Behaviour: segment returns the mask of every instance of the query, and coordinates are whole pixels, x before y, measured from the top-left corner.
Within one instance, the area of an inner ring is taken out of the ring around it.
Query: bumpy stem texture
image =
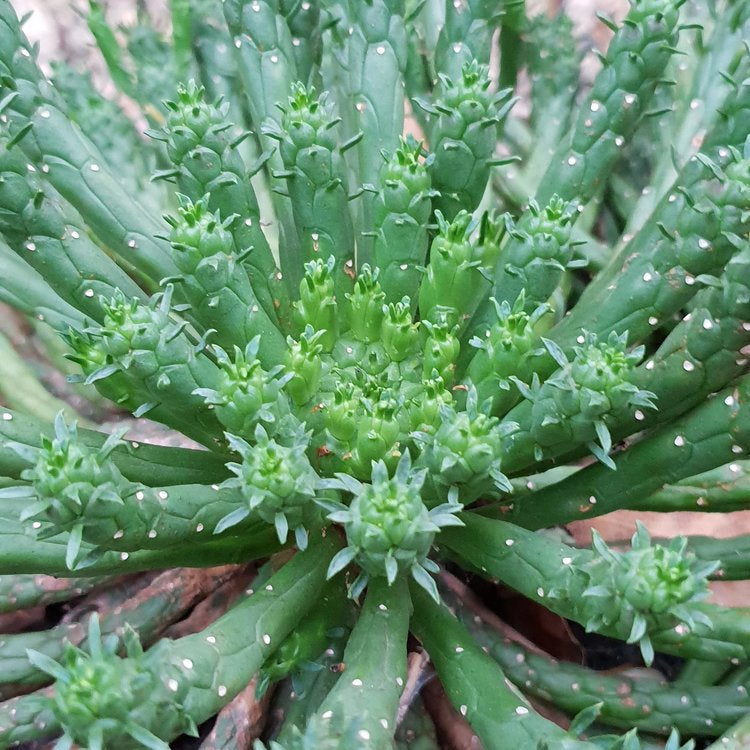
[[[244,599],[204,631],[173,641],[163,640],[143,655],[131,647],[131,655],[124,659],[95,651],[90,658],[92,669],[103,674],[115,664],[137,675],[129,699],[103,731],[105,744],[130,750],[142,745],[135,737],[148,735],[154,739],[170,740],[211,717],[246,687],[253,674],[286,637],[313,604],[325,580],[325,570],[335,546],[331,538],[318,540],[269,579],[265,587]],[[82,743],[96,727],[87,721],[80,722],[59,703],[60,707],[57,717],[70,738]],[[62,700],[86,700],[85,693],[70,693],[70,684],[57,681],[56,690],[66,689]],[[113,702],[119,698],[116,694],[101,696]],[[88,658],[78,654],[79,660]]]
[[[578,550],[504,521],[491,520],[472,513],[465,513],[462,517],[464,528],[445,530],[440,537],[454,556],[487,578],[497,578],[526,596],[559,614],[578,621],[587,620],[588,615],[583,612],[587,598],[584,593],[592,583],[582,571],[593,558],[590,550]],[[668,653],[709,660],[746,660],[748,656],[748,625],[746,609],[721,607],[698,602],[689,604],[687,612],[697,613],[698,619],[690,627],[672,617],[654,620],[647,630],[655,649]],[[631,636],[632,617],[619,618],[621,612],[613,608],[610,614],[611,624],[596,629],[603,634],[626,640]],[[703,615],[709,616],[711,627],[706,622]]]
[[[543,528],[581,518],[593,517],[618,509],[629,508],[631,502],[638,503],[663,486],[728,463],[750,449],[746,412],[750,380],[746,376],[734,386],[723,390],[684,417],[658,430],[613,458],[616,472],[599,465],[589,466],[558,483],[515,503],[509,519],[527,528]]]
[[[502,670],[477,644],[462,624],[453,616],[445,605],[436,603],[417,587],[412,587],[412,596],[415,608],[412,624],[413,631],[427,650],[452,704],[468,721],[487,750],[502,750],[510,745],[521,750],[535,750],[543,740],[564,741],[565,733],[561,728],[541,717],[518,691],[508,683]],[[587,743],[573,744],[576,750],[586,750],[593,747]]]
[[[499,664],[509,679],[521,689],[572,714],[601,703],[598,721],[627,729],[637,727],[642,731],[668,734],[675,727],[684,735],[713,736],[725,730],[746,713],[750,705],[747,686],[694,687],[690,685],[674,686],[648,675],[637,677],[603,674],[591,669],[536,653],[521,644],[501,635],[495,628],[477,618],[471,609],[459,604],[456,615],[480,646]],[[456,605],[455,597],[449,597],[448,601]]]

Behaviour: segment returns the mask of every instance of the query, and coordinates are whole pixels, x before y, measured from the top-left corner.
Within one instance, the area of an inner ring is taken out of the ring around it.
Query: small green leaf
[[[83,529],[83,523],[78,523],[73,526],[70,532],[67,544],[65,561],[68,569],[73,570],[75,569],[76,561],[81,548]]]
[[[600,716],[603,703],[596,703],[581,710],[572,720],[569,729],[569,733],[575,737],[580,737]]]
[[[327,578],[330,579],[350,564],[355,558],[357,554],[357,550],[352,547],[346,547],[342,549],[334,556],[329,565],[327,573]]]
[[[45,654],[35,650],[27,649],[26,651],[27,657],[31,663],[38,669],[53,677],[54,679],[65,683],[69,678],[68,671],[60,664]]]
[[[218,523],[213,533],[215,534],[220,534],[227,529],[232,527],[238,524],[250,515],[250,511],[248,507],[240,507],[223,517]]]
[[[434,579],[420,564],[414,564],[411,569],[411,574],[417,584],[425,590],[436,603],[440,603],[440,596]]]
[[[129,721],[124,730],[134,739],[146,748],[150,750],[169,750],[169,745],[161,740],[149,731],[142,727]]]

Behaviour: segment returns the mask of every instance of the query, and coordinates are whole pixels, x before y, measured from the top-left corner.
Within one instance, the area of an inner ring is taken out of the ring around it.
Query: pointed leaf
[[[572,720],[569,729],[570,736],[578,737],[582,735],[600,716],[603,703],[596,703],[581,710]]]
[[[71,750],[73,747],[73,740],[69,735],[65,734],[55,743],[52,750]]]
[[[300,551],[304,551],[307,547],[308,543],[308,534],[307,529],[303,526],[298,526],[295,530],[295,539],[296,545]]]
[[[418,585],[424,589],[431,597],[436,602],[440,603],[440,598],[434,578],[423,567],[416,562],[411,569],[412,576]]]
[[[398,574],[398,564],[396,559],[388,554],[385,559],[386,577],[389,585],[392,585],[395,581]]]
[[[339,551],[332,559],[327,570],[327,579],[331,578],[349,565],[353,561],[357,554],[357,550],[355,548],[347,546]]]
[[[274,519],[274,524],[280,544],[284,544],[287,540],[289,527],[286,515],[282,512],[276,512]]]
[[[67,568],[73,571],[81,547],[83,527],[81,523],[77,523],[73,528],[70,533],[66,549],[66,555],[65,559]]]
[[[241,507],[231,512],[222,518],[218,523],[213,533],[216,535],[221,533],[227,529],[238,524],[242,521],[249,515],[250,511],[248,507]]]
[[[569,362],[562,349],[552,340],[542,337],[541,339],[545,347],[559,367],[564,368],[568,366]]]
[[[146,748],[150,750],[170,750],[169,745],[144,728],[129,721],[125,728],[127,734]]]
[[[33,666],[56,679],[62,682],[66,682],[69,678],[69,673],[64,667],[47,655],[32,649],[26,649],[26,656]]]

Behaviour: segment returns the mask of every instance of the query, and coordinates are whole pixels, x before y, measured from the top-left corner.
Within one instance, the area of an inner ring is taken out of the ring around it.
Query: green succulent
[[[0,303],[14,308],[0,335],[0,631],[0,720],[0,749],[53,742],[58,750],[163,750],[200,730],[190,747],[365,750],[436,750],[444,745],[442,692],[455,710],[449,721],[488,750],[688,750],[703,738],[720,748],[742,747],[750,706],[750,620],[746,607],[723,607],[708,598],[712,580],[750,578],[750,538],[653,540],[640,524],[630,544],[568,544],[561,528],[621,510],[726,512],[747,509],[750,444],[750,57],[750,3],[634,0],[621,24],[602,18],[613,34],[592,79],[582,82],[579,32],[565,13],[532,17],[524,0],[170,0],[166,24],[139,5],[134,27],[111,28],[104,2],[90,0],[86,20],[111,78],[112,102],[97,91],[88,75],[58,66],[49,80],[10,0],[0,2]],[[640,646],[631,659],[662,670],[663,655],[680,657],[678,676],[603,670],[548,657],[538,644],[505,638],[499,586],[526,600],[514,624],[530,639],[529,623],[542,609],[609,639]]]
[[[533,357],[541,352],[536,327],[549,311],[548,304],[540,305],[530,315],[524,311],[526,302],[523,290],[512,306],[505,300],[501,303],[492,297],[496,318],[485,333],[485,337],[475,336],[468,343],[477,350],[467,367],[467,375],[477,390],[478,398],[483,401],[489,398],[493,400],[493,412],[504,413],[518,400],[511,378],[533,367]]]
[[[468,390],[464,410],[458,411],[454,406],[446,405],[441,407],[436,428],[432,434],[417,432],[412,435],[424,448],[419,460],[427,467],[431,481],[446,488],[463,486],[468,497],[476,497],[484,493],[498,491],[502,493],[511,491],[511,486],[501,469],[500,455],[504,438],[519,427],[513,422],[502,421],[490,413],[491,402],[479,404],[476,390],[472,385]]]
[[[155,750],[163,750],[169,746],[131,716],[143,703],[151,703],[153,708],[162,711],[163,722],[194,736],[198,735],[197,727],[187,714],[172,700],[165,700],[165,696],[153,703],[158,687],[158,677],[149,667],[136,634],[130,628],[125,631],[124,640],[127,658],[118,657],[118,639],[110,637],[102,639],[98,618],[95,613],[89,621],[87,652],[68,644],[60,663],[37,651],[30,651],[29,658],[38,667],[57,680],[54,698],[47,699],[55,718],[65,726],[65,733],[57,745],[62,748],[71,748],[76,743],[92,748],[106,748],[118,743],[132,743]]]
[[[594,630],[604,625],[612,626],[616,620],[630,623],[629,643],[638,643],[647,662],[653,661],[653,646],[648,634],[657,621],[678,622],[678,627],[693,628],[696,616],[709,629],[713,624],[701,613],[693,613],[688,605],[707,598],[709,594],[707,579],[719,567],[719,563],[700,561],[687,548],[687,540],[683,537],[676,538],[667,546],[653,545],[645,527],[640,522],[631,542],[631,549],[623,553],[612,551],[597,533],[593,531],[593,546],[601,557],[582,569],[592,583],[583,593],[582,607],[586,610],[587,627]],[[601,573],[603,567],[608,567],[605,578]]]
[[[233,359],[219,347],[212,346],[220,368],[216,389],[206,388],[196,389],[193,393],[204,398],[205,402],[213,407],[218,419],[228,432],[238,436],[250,437],[259,425],[264,425],[272,432],[276,432],[284,418],[290,411],[283,389],[293,376],[279,364],[270,371],[264,370],[258,357],[261,340],[261,336],[255,336],[242,351],[236,346]]]
[[[437,589],[429,573],[438,571],[428,557],[435,535],[443,526],[462,525],[456,514],[463,508],[456,500],[456,493],[451,494],[448,502],[429,510],[424,502],[420,491],[424,483],[427,470],[412,471],[411,455],[407,451],[401,456],[392,478],[384,462],[373,462],[371,484],[364,485],[346,475],[320,483],[322,488],[340,490],[354,495],[350,506],[326,500],[322,505],[331,511],[328,515],[329,520],[343,524],[346,533],[347,545],[332,559],[328,574],[330,578],[355,560],[362,570],[349,591],[356,598],[363,591],[371,577],[385,577],[391,585],[401,573],[408,573],[437,599]]]
[[[36,536],[41,539],[67,531],[69,535],[66,552],[66,564],[73,569],[78,557],[85,526],[100,524],[106,527],[110,526],[112,504],[123,506],[128,498],[136,492],[136,486],[126,480],[110,458],[111,452],[123,442],[119,439],[123,433],[110,435],[97,451],[81,446],[77,438],[76,424],[66,425],[62,414],[58,414],[55,423],[54,438],[44,437],[36,457],[23,445],[15,446],[22,456],[35,462],[33,467],[22,471],[22,478],[31,484],[28,495],[35,501],[27,506],[19,517],[22,521],[33,519],[33,529],[40,529]]]
[[[293,529],[297,546],[304,550],[307,545],[308,528],[315,528],[317,513],[313,502],[318,477],[304,455],[310,437],[299,430],[289,446],[280,444],[271,439],[261,425],[256,425],[252,446],[237,436],[227,435],[230,447],[243,458],[242,464],[230,463],[226,466],[237,476],[224,482],[224,487],[238,487],[247,505],[232,512],[220,520],[214,532],[219,533],[237,524],[254,511],[267,523],[273,524],[281,543],[286,542],[289,529]]]
[[[508,418],[516,418],[522,426],[526,415],[530,415],[532,426],[530,435],[535,445],[534,452],[537,460],[547,453],[554,455],[565,451],[570,444],[587,444],[592,453],[607,466],[614,469],[614,461],[608,456],[613,443],[606,422],[638,407],[653,409],[655,393],[638,388],[633,381],[634,366],[642,359],[644,349],[640,347],[627,351],[627,331],[620,335],[611,333],[606,343],[597,341],[596,335],[586,332],[579,336],[580,345],[573,348],[575,355],[571,362],[553,341],[541,339],[560,369],[542,384],[535,374],[530,388],[512,375],[521,393],[528,400],[509,412]]]

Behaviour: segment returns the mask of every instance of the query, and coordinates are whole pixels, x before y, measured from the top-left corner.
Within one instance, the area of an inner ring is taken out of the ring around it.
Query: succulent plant
[[[87,75],[59,66],[48,80],[9,0],[0,2],[0,300],[33,322],[51,363],[63,352],[89,407],[136,418],[125,427],[92,429],[69,408],[50,423],[37,414],[0,407],[0,614],[64,604],[0,640],[0,748],[57,739],[55,748],[163,750],[185,733],[201,748],[339,749],[438,748],[444,705],[417,693],[433,675],[485,750],[677,750],[714,737],[717,747],[744,747],[750,710],[750,615],[706,600],[712,578],[750,578],[748,538],[654,540],[640,524],[629,544],[569,545],[555,527],[619,510],[722,512],[749,508],[750,430],[750,75],[748,2],[635,0],[621,25],[604,18],[614,35],[591,84],[581,83],[576,40],[567,16],[529,18],[522,0],[306,0],[171,0],[171,38],[141,12],[135,27],[114,32],[94,0],[87,18],[115,85],[151,127],[143,140],[121,108],[98,93]],[[662,653],[685,660],[674,683],[553,661],[516,637],[503,639],[486,607],[500,584],[588,631],[635,646],[648,666]],[[182,446],[135,439],[147,416]],[[565,729],[551,720],[548,703],[574,717]],[[30,392],[46,393],[29,369]],[[49,414],[52,397],[30,411]],[[0,395],[27,385],[10,381]]]

